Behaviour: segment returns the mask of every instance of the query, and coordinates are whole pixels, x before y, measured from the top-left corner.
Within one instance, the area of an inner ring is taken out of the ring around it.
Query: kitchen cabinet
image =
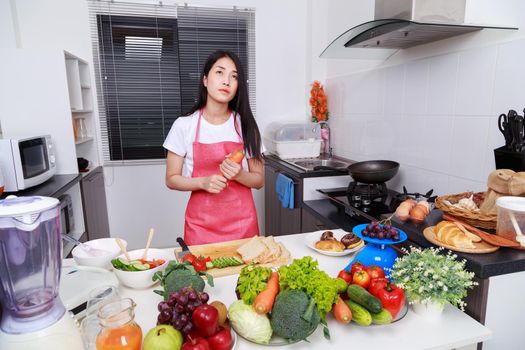
[[[265,236],[273,235],[275,236],[328,229],[329,227],[302,208],[303,186],[303,179],[282,168],[278,168],[266,162],[265,167]],[[275,190],[276,179],[279,172],[291,178],[294,182],[294,199],[295,197],[294,209],[283,208]]]
[[[82,178],[81,182],[83,208],[84,210],[84,217],[87,235],[88,240],[110,237],[107,205],[104,184],[104,175],[102,167],[97,167]]]

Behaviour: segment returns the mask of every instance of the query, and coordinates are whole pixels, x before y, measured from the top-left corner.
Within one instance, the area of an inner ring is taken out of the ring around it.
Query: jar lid
[[[519,212],[525,212],[525,198],[523,197],[511,196],[503,196],[505,197],[501,197],[496,200],[496,205],[501,208],[502,208]]]
[[[0,200],[0,218],[5,217],[11,217],[34,214],[42,212],[57,206],[59,203],[58,199],[49,197],[36,196],[22,197],[18,197],[13,195],[9,195],[6,199]]]

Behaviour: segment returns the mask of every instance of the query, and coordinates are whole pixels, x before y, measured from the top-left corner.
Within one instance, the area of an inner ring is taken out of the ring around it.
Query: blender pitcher
[[[73,319],[69,315],[58,295],[62,260],[62,243],[60,235],[60,221],[59,202],[56,198],[38,197],[22,197],[10,196],[4,200],[0,200],[0,302],[2,309],[0,324],[0,349],[20,348],[29,349],[51,346],[55,349],[82,345],[81,338]]]

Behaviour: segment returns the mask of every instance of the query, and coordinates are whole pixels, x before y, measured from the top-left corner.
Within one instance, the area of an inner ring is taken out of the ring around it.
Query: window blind
[[[97,95],[104,164],[143,162],[166,157],[162,145],[174,120],[189,110],[196,101],[200,71],[208,55],[218,49],[230,50],[239,55],[249,80],[249,92],[252,108],[255,112],[255,32],[254,11],[249,9],[197,7],[184,5],[148,4],[94,0],[89,0],[90,21],[97,86]]]

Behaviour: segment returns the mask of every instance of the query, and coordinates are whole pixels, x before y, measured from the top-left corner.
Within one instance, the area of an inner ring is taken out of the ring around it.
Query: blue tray
[[[407,234],[402,230],[396,227],[396,228],[399,232],[400,240],[396,241],[395,241],[391,239],[380,239],[367,237],[362,235],[362,231],[365,229],[368,224],[359,224],[361,225],[356,225],[352,230],[352,232],[360,238],[367,242],[380,245],[386,245],[397,244],[403,242],[408,239],[407,238]],[[384,224],[380,224],[381,227]]]

